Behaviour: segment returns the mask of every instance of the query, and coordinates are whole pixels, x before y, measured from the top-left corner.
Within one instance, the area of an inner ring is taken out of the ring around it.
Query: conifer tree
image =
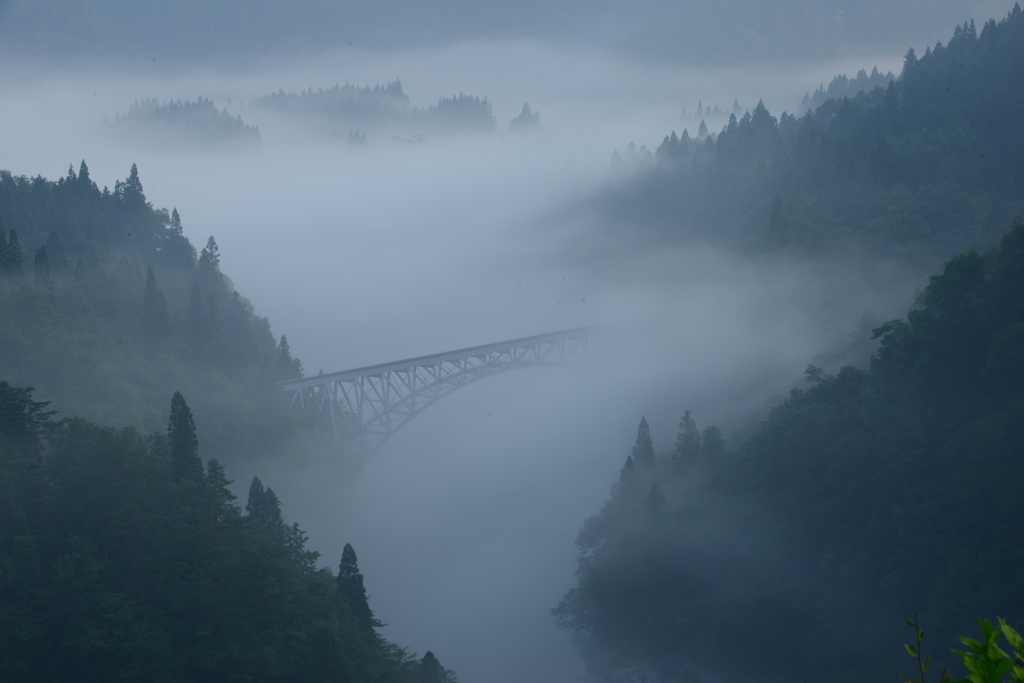
[[[211,292],[220,292],[224,287],[224,279],[219,267],[219,249],[214,237],[210,236],[206,245],[200,254],[198,264],[198,279],[203,288]]]
[[[130,170],[129,177],[124,181],[116,181],[115,186],[115,194],[125,205],[135,208],[143,207],[146,203],[143,189],[138,172],[137,165],[133,163]]]
[[[232,481],[227,478],[224,467],[218,460],[212,458],[207,462],[206,477],[206,486],[212,505],[215,522],[220,522],[229,517],[237,517],[239,512],[236,502],[236,496],[230,491],[229,487]]]
[[[6,275],[8,271],[8,247],[7,236],[3,229],[2,219],[0,219],[0,275]]]
[[[655,454],[648,424],[643,416],[638,427],[638,432],[635,444],[632,448],[630,454],[633,460],[638,466],[649,467],[655,465]]]
[[[142,323],[144,331],[155,337],[162,337],[168,333],[170,326],[170,321],[166,299],[156,283],[152,267],[148,267],[147,272],[142,314]]]
[[[316,571],[316,563],[320,556],[319,552],[307,550],[305,546],[308,538],[305,532],[296,524],[286,525],[282,513],[279,499],[270,487],[264,488],[258,477],[254,477],[250,487],[246,507],[247,516],[264,534],[271,542],[281,550],[289,563],[308,574]]]
[[[380,625],[369,606],[362,575],[359,571],[356,554],[350,544],[345,544],[343,551],[336,580],[337,591],[346,601],[357,623],[366,630],[371,630],[375,627]]]
[[[303,369],[300,360],[291,356],[289,345],[285,335],[282,335],[278,347],[277,372],[279,379],[283,380],[299,378],[303,376]]]
[[[187,271],[192,271],[195,266],[197,257],[195,248],[183,234],[183,228],[180,216],[176,208],[172,211],[168,233],[168,238],[164,253],[165,262],[169,265]]]
[[[88,167],[84,159],[81,162],[77,178],[78,183],[80,187],[90,188],[92,184]]]
[[[694,463],[701,452],[701,444],[700,433],[691,415],[691,411],[687,410],[680,419],[675,451],[673,455],[673,466],[677,469],[686,467]]]
[[[258,477],[254,476],[249,492],[246,507],[246,513],[256,526],[277,544],[281,543],[283,536],[284,523],[280,507],[280,501],[271,488],[264,488]]]
[[[170,448],[172,470],[175,480],[179,481],[187,479],[200,484],[204,479],[204,473],[202,463],[198,453],[198,440],[196,434],[194,422],[191,412],[180,392],[176,392],[172,398],[167,434],[168,443]]]
[[[416,683],[459,683],[454,671],[444,668],[436,657],[431,651],[427,651],[423,657],[416,664],[414,675]]]
[[[175,235],[182,236],[183,232],[182,224],[180,218],[180,216],[175,206],[172,211],[169,228]]]

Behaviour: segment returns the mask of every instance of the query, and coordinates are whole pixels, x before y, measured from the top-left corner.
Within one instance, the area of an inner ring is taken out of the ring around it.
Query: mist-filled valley
[[[308,2],[286,17],[254,6],[242,31],[227,1],[162,19],[181,46],[144,35],[134,8],[105,25],[97,20],[119,3],[56,7],[48,20],[26,3],[0,3],[6,43],[0,75],[0,484],[5,492],[0,519],[0,678],[11,681],[85,679],[359,681],[777,681],[922,675],[903,649],[907,620],[921,620],[936,667],[964,668],[949,652],[980,617],[1024,625],[1024,589],[1019,579],[1024,261],[1022,257],[1024,14],[1009,3],[895,3],[888,10],[772,3],[732,18],[699,2],[690,16],[653,2],[634,11],[604,4],[578,23],[534,6],[406,8],[394,16]],[[297,408],[299,379],[590,326],[587,362],[513,362],[522,345],[475,381],[472,351],[458,362],[464,386],[421,410],[374,449],[342,426],[342,401],[317,412]],[[1005,649],[1022,651],[1010,628]]]

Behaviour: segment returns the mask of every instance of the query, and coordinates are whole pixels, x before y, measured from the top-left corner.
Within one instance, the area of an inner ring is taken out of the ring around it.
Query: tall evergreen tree
[[[356,554],[351,544],[345,544],[343,551],[336,580],[337,591],[346,601],[358,624],[366,630],[371,630],[379,624],[369,606],[362,574],[359,571]]]
[[[183,233],[183,228],[180,216],[176,208],[172,212],[170,222],[167,243],[164,253],[164,258],[169,265],[185,271],[191,271],[195,266],[197,257],[195,248]]]
[[[296,524],[286,525],[282,513],[279,499],[270,487],[264,488],[258,477],[254,477],[250,487],[246,507],[248,517],[284,555],[285,559],[304,573],[312,573],[316,571],[316,563],[320,556],[319,552],[307,550],[305,546],[308,538],[305,532]]]
[[[414,673],[414,680],[418,683],[459,683],[454,671],[444,668],[436,657],[431,651],[427,651],[423,657],[417,662]]]
[[[170,221],[169,228],[174,235],[183,236],[183,229],[179,214],[175,206],[172,211]]]
[[[187,479],[200,484],[204,479],[204,471],[198,451],[198,442],[193,417],[189,408],[180,392],[176,392],[172,398],[167,434],[171,457],[172,469],[175,480],[179,481]]]
[[[278,356],[276,368],[278,377],[282,380],[293,379],[298,378],[303,376],[303,369],[300,360],[292,357],[289,345],[285,335],[282,335],[278,347]]]
[[[200,253],[198,264],[198,280],[200,285],[209,292],[220,292],[224,287],[224,279],[219,266],[219,248],[213,236],[210,236],[206,245]]]
[[[279,499],[270,487],[264,488],[259,478],[255,475],[250,486],[246,506],[246,512],[252,522],[270,538],[279,544],[283,533],[284,523]]]
[[[124,181],[116,181],[115,186],[115,194],[123,203],[126,207],[133,208],[144,208],[146,204],[143,188],[138,172],[137,165],[133,163],[130,170],[129,177]]]
[[[636,441],[631,450],[630,454],[634,462],[639,466],[649,467],[655,465],[655,455],[649,427],[644,416],[642,417],[638,427],[638,431]]]
[[[88,167],[84,159],[81,162],[77,179],[80,186],[90,186],[92,183],[89,173]]]
[[[152,267],[148,267],[142,310],[142,323],[144,331],[154,337],[164,337],[170,330],[170,321],[166,299],[156,283]]]
[[[701,452],[701,446],[700,433],[691,415],[691,411],[687,410],[680,419],[675,451],[673,455],[673,465],[678,468],[692,465]]]
[[[3,229],[3,222],[1,217],[0,220],[0,275],[6,275],[8,271],[8,244],[6,232]]]

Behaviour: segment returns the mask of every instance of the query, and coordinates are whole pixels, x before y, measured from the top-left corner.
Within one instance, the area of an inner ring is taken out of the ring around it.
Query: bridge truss
[[[375,451],[402,427],[428,407],[458,389],[478,380],[507,370],[547,366],[584,366],[590,356],[605,343],[605,330],[598,327],[584,327],[328,374],[282,382],[282,389],[290,395],[290,405],[323,421],[329,420],[337,441],[345,434],[352,436],[367,455]]]

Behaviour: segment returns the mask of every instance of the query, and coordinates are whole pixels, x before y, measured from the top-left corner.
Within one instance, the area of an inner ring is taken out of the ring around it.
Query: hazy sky
[[[222,268],[302,360],[308,373],[337,370],[589,324],[651,316],[664,320],[603,372],[553,370],[510,373],[466,387],[422,414],[354,474],[332,454],[287,453],[275,462],[231,466],[240,494],[255,473],[281,496],[286,516],[307,529],[325,564],[336,565],[344,542],[354,543],[377,616],[390,624],[384,635],[419,652],[430,649],[465,682],[572,681],[582,670],[566,634],[556,631],[548,612],[573,582],[576,530],[603,503],[635,436],[640,415],[648,416],[658,448],[671,448],[679,415],[692,408],[701,427],[716,421],[728,430],[796,380],[815,352],[840,344],[865,311],[897,316],[909,302],[915,282],[882,291],[852,273],[814,264],[748,262],[736,256],[697,250],[630,251],[600,264],[586,260],[595,239],[585,223],[566,220],[560,209],[606,184],[611,153],[632,141],[653,148],[698,103],[752,107],[762,97],[774,114],[795,110],[803,94],[837,74],[873,67],[899,72],[900,54],[791,69],[654,67],[596,51],[569,50],[538,42],[514,41],[382,54],[347,48],[312,60],[266,61],[238,71],[142,72],[0,66],[0,166],[18,174],[58,177],[86,158],[94,181],[112,187],[136,161],[147,196],[158,207],[178,207],[188,236],[200,248],[211,233],[221,246]],[[399,77],[413,103],[424,107],[459,91],[489,97],[499,124],[496,135],[432,141],[418,146],[392,145],[387,137],[370,138],[370,149],[355,151],[249,106],[252,99],[274,91],[386,82]],[[111,138],[102,123],[141,97],[192,98],[207,97],[262,128],[261,147],[244,152],[128,146]],[[506,126],[526,100],[539,113],[545,130],[534,137],[512,136]]]

